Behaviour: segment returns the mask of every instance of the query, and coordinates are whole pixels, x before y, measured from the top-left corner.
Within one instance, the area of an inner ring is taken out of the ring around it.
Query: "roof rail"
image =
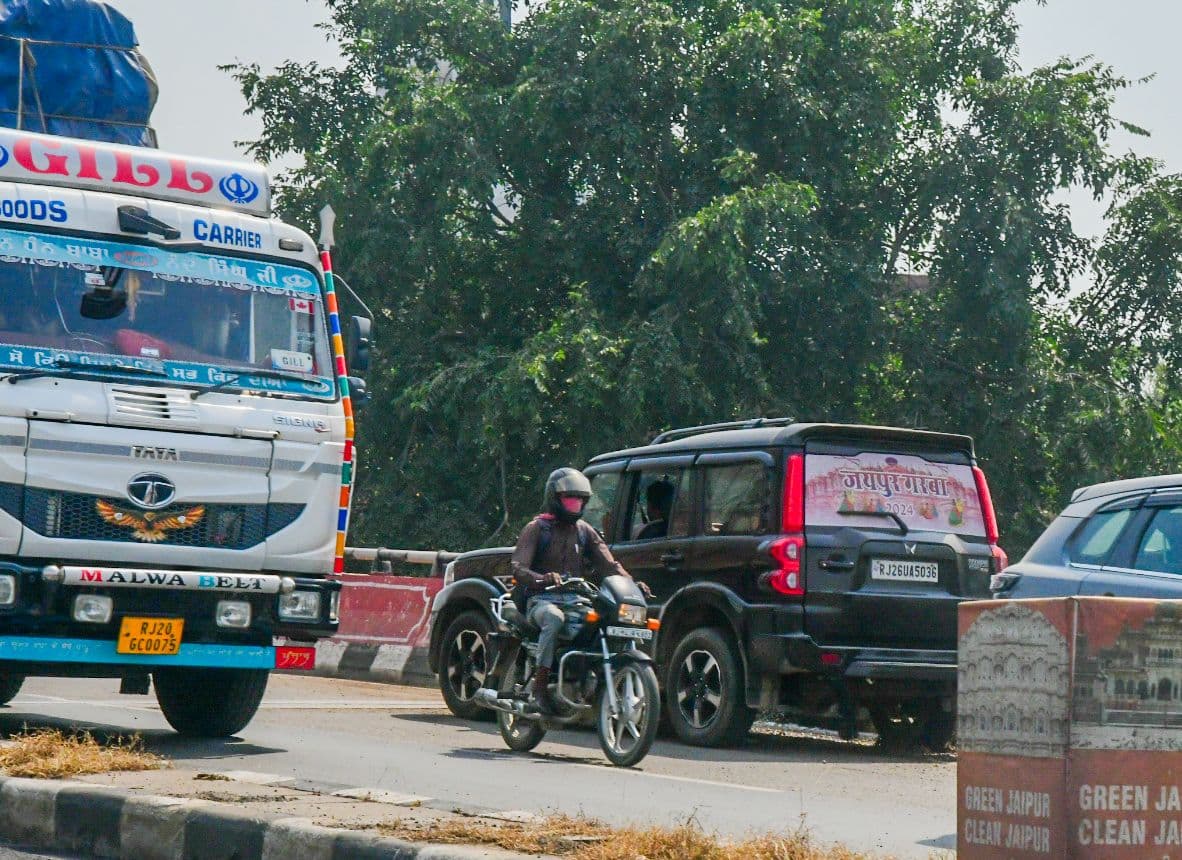
[[[669,430],[659,434],[651,440],[650,444],[656,444],[706,433],[727,430],[750,429],[762,427],[772,427],[787,426],[796,422],[795,418],[790,417],[772,418],[761,417],[739,421],[717,423]]]

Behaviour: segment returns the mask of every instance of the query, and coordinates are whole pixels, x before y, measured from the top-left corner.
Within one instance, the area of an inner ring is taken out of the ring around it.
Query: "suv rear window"
[[[1103,511],[1092,516],[1084,526],[1078,531],[1071,544],[1070,557],[1072,562],[1081,564],[1104,565],[1107,559],[1135,509],[1130,507],[1115,510]]]
[[[762,463],[752,462],[707,467],[703,469],[705,484],[705,533],[709,535],[761,535],[769,532],[770,494],[769,470]]]
[[[880,519],[886,513],[897,515],[911,530],[938,531],[985,538],[985,526],[975,480],[970,466],[931,462],[919,456],[865,452],[856,455],[808,454],[805,458],[805,505],[806,523],[811,526],[848,526],[894,528],[893,521]]]

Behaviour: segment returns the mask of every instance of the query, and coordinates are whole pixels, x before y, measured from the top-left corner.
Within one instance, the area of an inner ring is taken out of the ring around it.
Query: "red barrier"
[[[435,595],[442,587],[442,577],[415,577],[363,574],[340,574],[333,577],[343,583],[340,607],[340,629],[334,639],[350,642],[362,642],[380,645],[408,645],[414,647],[427,647],[429,639],[429,620],[431,604]]]

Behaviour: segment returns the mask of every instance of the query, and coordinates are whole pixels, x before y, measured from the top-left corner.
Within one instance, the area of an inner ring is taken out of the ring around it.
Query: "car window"
[[[1074,539],[1071,554],[1071,560],[1076,563],[1101,565],[1105,563],[1129,519],[1134,512],[1133,507],[1124,509],[1100,512],[1091,517]]]
[[[1182,574],[1182,506],[1158,508],[1142,537],[1134,563],[1135,569],[1176,574]]]
[[[666,537],[687,536],[690,531],[690,505],[688,472],[684,469],[669,469],[638,472],[635,488],[631,496],[628,520],[628,540],[652,540]]]
[[[706,467],[703,471],[705,483],[705,533],[709,535],[757,535],[769,533],[770,489],[769,470],[761,463],[752,462]]]
[[[612,518],[619,489],[623,476],[620,472],[596,474],[590,478],[593,494],[584,511],[583,518],[602,535],[610,535],[614,524]]]

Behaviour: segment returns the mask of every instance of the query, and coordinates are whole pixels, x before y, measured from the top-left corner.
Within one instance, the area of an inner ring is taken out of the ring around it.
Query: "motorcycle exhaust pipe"
[[[478,705],[495,710],[502,711],[520,717],[527,716],[524,702],[498,698],[497,691],[492,689],[482,688],[474,694],[473,699]]]

